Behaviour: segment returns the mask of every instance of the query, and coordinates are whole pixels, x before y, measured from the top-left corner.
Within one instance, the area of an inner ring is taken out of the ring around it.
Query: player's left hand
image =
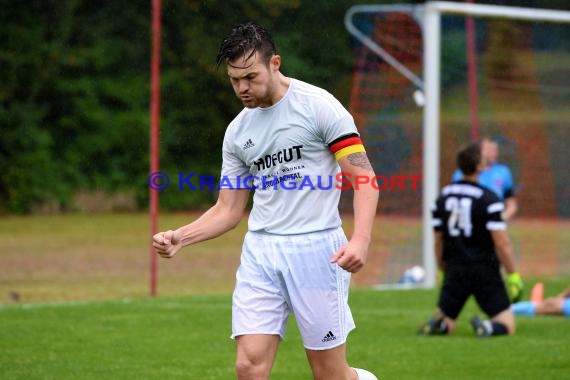
[[[361,270],[366,262],[368,251],[368,246],[351,241],[347,244],[340,248],[331,259],[330,262],[338,264],[342,268],[348,272],[355,273]]]
[[[523,291],[524,287],[524,284],[520,275],[517,271],[507,275],[507,289],[511,302],[514,303],[519,302],[522,298]]]

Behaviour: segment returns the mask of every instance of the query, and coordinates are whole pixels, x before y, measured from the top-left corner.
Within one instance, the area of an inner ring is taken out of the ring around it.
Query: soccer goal
[[[459,146],[478,137],[490,137],[499,142],[501,160],[513,169],[518,190],[519,214],[509,227],[521,273],[528,276],[570,274],[570,186],[568,146],[570,139],[570,11],[445,2],[429,2],[424,5],[361,5],[350,7],[345,16],[345,26],[354,39],[354,64],[350,108],[365,140],[370,158],[377,172],[387,177],[423,175],[419,189],[388,189],[382,192],[380,210],[386,225],[396,225],[375,249],[385,259],[377,286],[434,286],[436,277],[430,207],[442,185],[449,182],[455,168],[454,155]],[[425,279],[420,276],[403,276],[413,266],[425,269]]]

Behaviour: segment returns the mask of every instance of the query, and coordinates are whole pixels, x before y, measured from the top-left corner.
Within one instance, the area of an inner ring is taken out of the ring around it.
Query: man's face
[[[482,155],[483,161],[486,165],[490,165],[496,162],[497,162],[498,156],[498,145],[496,142],[489,140],[483,140],[481,148],[482,148]]]
[[[269,66],[264,62],[259,54],[256,53],[247,59],[241,57],[235,60],[227,62],[227,69],[231,84],[237,96],[246,108],[267,107],[273,105],[274,101],[273,96],[275,92],[277,73],[279,69],[280,61],[279,56],[274,55],[269,62]],[[244,56],[249,56],[249,53]]]

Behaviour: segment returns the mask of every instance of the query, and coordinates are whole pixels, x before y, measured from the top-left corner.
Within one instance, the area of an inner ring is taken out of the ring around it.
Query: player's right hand
[[[514,303],[519,302],[522,298],[524,286],[521,276],[518,272],[514,272],[507,275],[507,289],[511,302]]]
[[[178,251],[182,246],[180,233],[175,231],[169,230],[168,231],[156,233],[153,237],[153,246],[156,250],[159,255],[164,258],[172,258]]]

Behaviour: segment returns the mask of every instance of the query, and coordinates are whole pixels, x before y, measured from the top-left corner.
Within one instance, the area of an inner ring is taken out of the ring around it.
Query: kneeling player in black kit
[[[471,143],[457,153],[457,164],[463,174],[462,179],[443,188],[432,209],[435,240],[435,252],[438,268],[443,275],[443,283],[438,302],[438,307],[433,317],[417,331],[421,335],[443,335],[452,333],[455,329],[456,320],[471,294],[490,320],[482,320],[476,316],[470,320],[476,336],[482,337],[511,334],[515,333],[515,321],[510,305],[511,301],[519,297],[523,287],[521,278],[515,269],[511,242],[506,232],[506,224],[501,216],[505,206],[494,193],[478,184],[477,179],[478,174],[484,167],[481,156],[481,149],[479,143]],[[507,277],[507,288],[501,274],[501,265],[505,270]]]

